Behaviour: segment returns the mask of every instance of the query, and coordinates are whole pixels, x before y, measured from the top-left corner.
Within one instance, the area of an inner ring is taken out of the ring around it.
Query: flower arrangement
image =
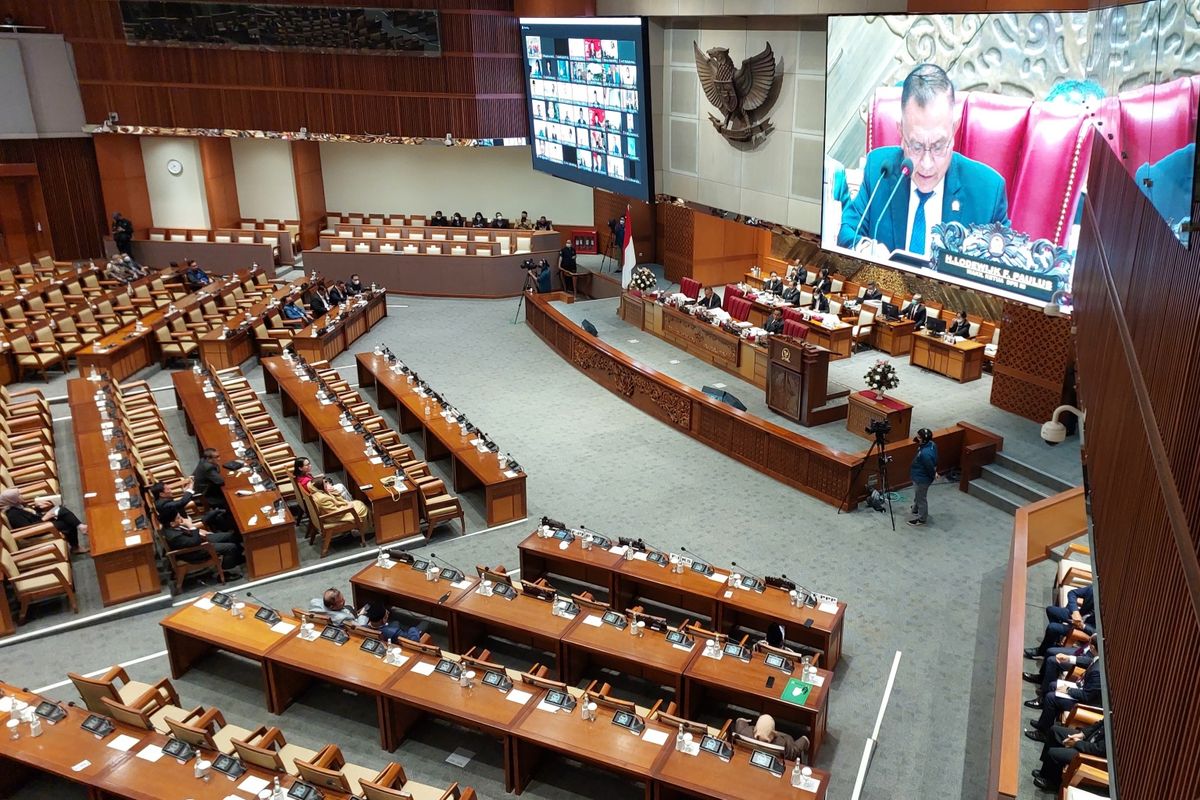
[[[655,291],[657,287],[657,280],[653,272],[650,268],[643,266],[638,266],[633,269],[629,287],[647,294]]]
[[[895,389],[899,383],[899,378],[894,366],[886,360],[879,359],[873,364],[864,377],[865,382],[870,389],[881,395],[887,391]]]

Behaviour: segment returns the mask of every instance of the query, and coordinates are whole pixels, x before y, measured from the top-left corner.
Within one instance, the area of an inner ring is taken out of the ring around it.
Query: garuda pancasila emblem
[[[743,61],[741,67],[735,70],[728,48],[714,47],[703,53],[694,40],[694,47],[698,76],[707,98],[724,116],[723,121],[710,113],[709,118],[717,130],[727,139],[733,142],[750,142],[760,137],[764,137],[774,129],[769,118],[758,120],[774,99],[774,88],[780,73],[769,41],[762,52]]]

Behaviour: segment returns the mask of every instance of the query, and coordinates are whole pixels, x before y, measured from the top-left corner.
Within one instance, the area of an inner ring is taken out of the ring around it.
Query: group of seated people
[[[80,540],[80,536],[87,533],[87,525],[82,522],[76,514],[61,504],[61,497],[57,495],[44,495],[30,499],[23,496],[20,488],[13,487],[0,490],[0,509],[5,513],[6,521],[13,531],[44,523],[50,523],[61,533],[68,543],[73,554],[82,554],[87,552]]]
[[[348,522],[356,518],[369,526],[371,515],[370,508],[362,501],[355,499],[344,485],[331,480],[326,476],[313,474],[311,459],[304,457],[297,457],[293,465],[293,479],[298,491],[306,492],[322,517],[333,523]]]
[[[325,314],[331,309],[342,304],[350,298],[368,290],[361,281],[360,277],[356,272],[348,282],[339,279],[329,286],[314,284],[310,291],[309,305],[307,310],[293,298],[282,306],[281,311],[284,324],[300,326],[308,325]]]
[[[105,267],[104,274],[107,279],[128,284],[148,275],[150,270],[136,261],[128,254],[118,252],[111,257]]]
[[[1058,724],[1059,715],[1081,704],[1099,707],[1102,702],[1100,664],[1096,633],[1092,583],[1069,590],[1066,606],[1047,606],[1046,611],[1048,621],[1043,638],[1038,646],[1024,650],[1025,657],[1040,662],[1039,671],[1023,673],[1023,680],[1039,686],[1037,696],[1024,702],[1025,706],[1041,712],[1025,731],[1026,738],[1042,743],[1041,764],[1033,773],[1034,784],[1042,789],[1056,792],[1061,784],[1064,769],[1079,753],[1105,758],[1107,753],[1103,717],[1080,730]]]
[[[552,230],[552,223],[543,215],[535,221],[531,220],[527,211],[522,211],[519,219],[516,223],[512,222],[499,211],[490,219],[486,218],[480,211],[475,212],[474,216],[469,220],[460,213],[456,212],[448,218],[438,209],[428,220],[429,226],[450,227],[458,227],[529,230],[547,231]]]

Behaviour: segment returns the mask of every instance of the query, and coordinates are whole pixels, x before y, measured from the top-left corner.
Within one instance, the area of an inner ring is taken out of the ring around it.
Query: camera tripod
[[[516,311],[514,315],[513,324],[517,324],[524,300],[527,293],[531,290],[536,291],[536,285],[532,273],[532,269],[524,269],[525,276]]]
[[[617,257],[617,245],[615,232],[610,232],[610,235],[607,247],[602,257],[600,268],[600,272],[604,271],[606,260],[611,259],[614,265],[613,271],[615,273],[620,271],[620,263]]]
[[[882,501],[876,500],[873,504],[869,498],[867,503],[877,511],[882,512],[882,503],[886,502],[893,532],[896,530],[887,465],[892,461],[892,457],[885,452],[886,444],[885,431],[874,431],[874,440],[864,457],[863,461],[851,474],[850,486],[846,495],[838,509],[838,515],[849,506],[852,494],[862,472],[870,461],[872,454],[876,456],[875,482],[871,497],[878,491],[882,496]]]

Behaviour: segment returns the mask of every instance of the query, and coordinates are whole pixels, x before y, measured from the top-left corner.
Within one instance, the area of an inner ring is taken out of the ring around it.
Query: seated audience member
[[[477,211],[471,221],[471,227],[476,228],[486,228],[488,224],[486,219],[481,212]]]
[[[462,214],[458,212],[455,212],[452,217],[449,224],[452,227],[466,227],[466,221]]]
[[[509,222],[499,211],[497,211],[490,226],[496,229],[506,229],[510,227]]]
[[[281,313],[285,324],[290,324],[300,326],[309,325],[312,321],[312,317],[303,308],[299,306],[294,298],[290,298],[281,308]]]
[[[964,310],[958,313],[948,328],[948,333],[954,336],[962,338],[970,338],[970,324],[967,318],[967,312]]]
[[[189,259],[187,262],[187,268],[184,275],[184,283],[192,290],[198,289],[211,283],[213,279],[193,260]]]
[[[1033,771],[1034,785],[1041,789],[1057,793],[1061,785],[1064,770],[1074,759],[1077,754],[1084,754],[1103,758],[1107,758],[1106,736],[1103,718],[1080,730],[1073,730],[1064,726],[1053,725],[1043,747],[1040,767]]]
[[[1030,683],[1038,684],[1041,688],[1038,696],[1025,702],[1026,707],[1037,709],[1042,707],[1042,696],[1054,691],[1057,681],[1076,667],[1089,667],[1097,655],[1096,646],[1096,635],[1094,632],[1086,644],[1074,647],[1069,646],[1049,648],[1042,664],[1040,672],[1023,672],[1023,680]]]
[[[449,225],[449,221],[440,209],[433,214],[429,221],[429,225],[434,226],[445,227]]]
[[[793,305],[799,305],[801,293],[798,280],[792,279],[789,284],[782,290],[781,297],[783,300]]]
[[[312,466],[310,459],[303,457],[299,457],[294,460],[293,471],[293,479],[298,488],[308,490],[313,479]]]
[[[912,300],[901,310],[901,318],[915,321],[915,329],[919,330],[923,328],[925,324],[927,316],[927,309],[922,301],[922,295],[918,293],[913,295]]]
[[[542,214],[534,225],[535,230],[544,231],[548,231],[552,230],[552,223]]]
[[[829,301],[824,292],[817,288],[814,292],[812,304],[812,309],[820,313],[829,313],[830,308]]]
[[[124,261],[122,254],[114,254],[110,259],[105,268],[104,275],[109,280],[125,283],[132,282],[137,277]]]
[[[769,317],[764,324],[764,330],[771,334],[779,334],[783,333],[784,321],[781,308],[774,308]]]
[[[48,522],[52,523],[68,542],[73,553],[80,554],[87,552],[80,544],[80,534],[86,534],[88,529],[74,513],[61,504],[61,498],[57,495],[48,495],[34,499],[30,503],[23,499],[19,488],[8,488],[0,492],[0,510],[4,510],[9,526],[15,531],[28,526]]]
[[[222,569],[229,570],[245,562],[238,534],[231,532],[206,531],[181,513],[177,512],[175,518],[162,528],[162,534],[170,550],[176,550],[199,546],[205,542],[211,542],[220,558]],[[208,555],[202,552],[194,552],[181,555],[181,560],[192,562],[204,561]]]
[[[783,281],[778,275],[776,271],[771,271],[769,277],[763,282],[763,291],[774,294],[780,294],[783,290]]]
[[[819,270],[818,275],[814,283],[814,294],[818,291],[827,296],[832,290],[832,281],[830,275],[829,269],[824,267]]]
[[[358,274],[352,274],[351,277],[350,282],[346,284],[346,290],[349,295],[355,295],[365,292],[366,288],[362,283]]]
[[[860,299],[864,301],[875,300],[882,300],[883,296],[875,281],[869,281],[864,293]]]
[[[339,279],[329,290],[327,295],[331,306],[340,304],[345,301],[348,296],[345,282]]]
[[[311,480],[311,497],[318,512],[323,516],[332,515],[329,521],[335,524],[351,522],[353,518],[351,508],[356,514],[364,531],[370,529],[370,511],[366,504],[359,500],[348,500],[337,492],[336,487],[325,476],[317,476]]]
[[[529,217],[527,211],[522,211],[520,218],[515,227],[522,230],[530,230],[534,229],[534,222]]]
[[[702,295],[696,302],[702,307],[710,310],[722,308],[721,297],[715,294],[711,286],[705,286]]]
[[[214,448],[205,448],[197,465],[193,471],[192,476],[194,493],[205,498],[206,503],[211,507],[228,508],[222,489],[225,483],[219,462],[219,452]]]
[[[359,614],[347,606],[342,592],[335,588],[328,588],[320,598],[312,598],[309,603],[308,610],[317,613],[328,616],[332,624],[340,626],[348,622],[355,622]]]
[[[194,478],[189,476],[185,481],[180,498],[174,499],[167,495],[165,485],[160,481],[156,482],[149,487],[150,494],[155,506],[155,511],[161,523],[166,525],[180,513],[185,513],[194,495],[191,490],[194,484]]]
[[[1055,646],[1074,629],[1081,630],[1090,635],[1095,631],[1095,621],[1092,583],[1070,590],[1066,607],[1047,606],[1045,611],[1048,621],[1042,641],[1037,648],[1027,648],[1024,652],[1025,657],[1033,659],[1046,657],[1049,649]]]
[[[1054,691],[1047,692],[1042,696],[1040,708],[1041,713],[1037,719],[1030,722],[1031,727],[1025,730],[1025,737],[1042,742],[1049,741],[1051,728],[1059,715],[1081,703],[1094,706],[1100,705],[1102,699],[1100,666],[1101,660],[1096,658],[1088,666],[1081,677],[1075,680],[1061,681],[1056,682]]]
[[[801,736],[798,740],[787,734],[777,731],[774,718],[764,713],[753,723],[747,718],[738,718],[734,720],[733,731],[742,736],[766,743],[782,747],[784,760],[806,762],[809,745],[809,740],[807,736]]]
[[[319,318],[327,313],[332,305],[329,297],[324,288],[320,286],[315,286],[312,291],[309,302],[309,309],[313,319]]]
[[[382,603],[378,601],[373,601],[366,604],[360,612],[355,621],[357,625],[379,631],[380,640],[394,644],[400,637],[414,641],[420,641],[424,629],[418,625],[406,625],[402,622]]]

